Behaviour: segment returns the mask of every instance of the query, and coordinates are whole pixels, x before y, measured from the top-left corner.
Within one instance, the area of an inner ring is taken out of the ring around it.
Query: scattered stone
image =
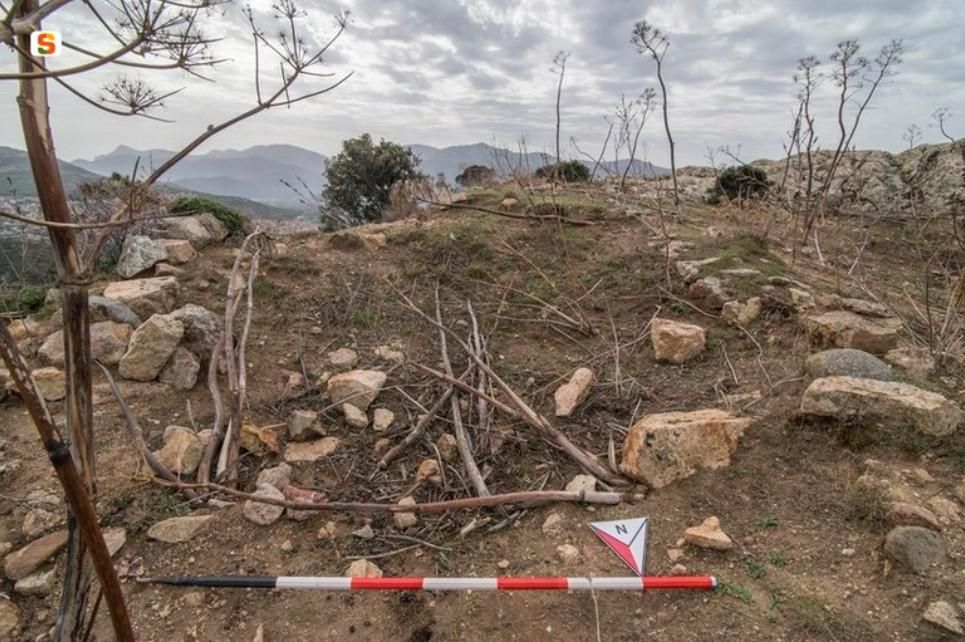
[[[0,598],[0,639],[8,640],[12,640],[16,639],[15,633],[20,629],[21,609],[14,603],[7,599]]]
[[[311,410],[294,410],[289,417],[288,426],[288,431],[289,439],[293,441],[300,441],[305,440],[315,435],[324,435],[325,432],[321,426],[318,413]]]
[[[747,326],[759,317],[763,308],[761,297],[753,297],[748,299],[744,304],[737,300],[724,303],[722,307],[721,315],[724,320],[732,322],[742,326]]]
[[[576,476],[566,484],[565,489],[568,492],[593,492],[596,490],[597,480],[593,475],[585,474],[576,475]]]
[[[168,316],[181,322],[184,327],[184,333],[182,345],[194,354],[202,363],[206,363],[209,359],[218,337],[221,323],[217,315],[202,306],[193,304],[187,304],[170,313]]]
[[[416,477],[417,481],[425,481],[427,480],[437,485],[442,483],[441,473],[438,462],[434,459],[425,459],[420,464],[417,470]]]
[[[250,453],[258,455],[264,455],[269,452],[274,453],[279,453],[279,446],[277,433],[272,429],[268,427],[260,427],[250,422],[243,422],[240,434],[240,442],[241,448]]]
[[[381,438],[375,441],[374,447],[374,451],[376,455],[380,455],[385,452],[389,450],[392,445],[392,441],[387,438]]]
[[[15,583],[14,590],[17,594],[25,595],[46,596],[54,590],[56,577],[56,568],[51,568],[46,571],[38,571],[19,580]]]
[[[699,276],[700,272],[703,267],[720,261],[720,257],[712,257],[707,259],[687,261],[677,261],[675,265],[679,275],[688,283],[694,280]]]
[[[848,311],[833,311],[804,317],[804,324],[813,339],[819,344],[832,345],[842,348],[853,348],[876,354],[885,354],[896,347],[902,323],[897,319],[869,319]]]
[[[185,542],[191,539],[201,532],[214,515],[190,515],[188,516],[170,518],[154,524],[147,532],[147,537],[166,543],[173,544]]]
[[[383,572],[377,565],[370,561],[365,559],[360,559],[352,562],[349,566],[345,573],[345,577],[356,577],[379,578],[383,576]]]
[[[875,302],[853,298],[840,298],[839,305],[844,309],[855,313],[862,316],[876,318],[887,318],[891,316],[891,312],[886,305]]]
[[[181,268],[175,267],[167,263],[159,263],[155,265],[154,272],[155,276],[170,276],[177,277],[185,274],[185,270]]]
[[[316,537],[320,540],[327,539],[335,539],[338,534],[338,524],[334,521],[329,521],[320,527]]]
[[[332,352],[328,353],[327,358],[329,363],[336,372],[342,372],[351,370],[357,365],[359,358],[356,351],[349,348],[342,347]]]
[[[369,540],[374,539],[375,533],[371,525],[367,523],[362,527],[352,532],[352,535],[360,538],[365,540]]]
[[[668,556],[671,562],[675,563],[684,558],[685,557],[685,553],[682,549],[678,548],[671,548],[667,550]]]
[[[893,378],[890,366],[886,363],[873,355],[861,350],[846,348],[826,350],[809,356],[806,363],[806,371],[811,377],[816,378],[831,376],[840,376],[855,377],[890,382]]]
[[[21,533],[28,539],[33,539],[61,525],[64,520],[62,511],[55,512],[40,507],[36,507],[28,511],[21,526]]]
[[[840,551],[840,554],[844,557],[852,557],[856,554],[856,550],[853,548],[845,548]]]
[[[405,359],[404,353],[391,347],[391,346],[384,345],[376,348],[374,352],[379,359],[390,362],[400,364],[404,363]]]
[[[284,455],[285,461],[290,463],[301,462],[313,462],[326,457],[336,450],[339,444],[339,439],[332,437],[325,437],[325,438],[313,441],[301,443],[292,443],[288,444]]]
[[[689,574],[688,568],[685,565],[677,563],[679,564],[674,564],[669,573],[672,576],[685,576]]]
[[[910,425],[925,434],[941,436],[953,433],[964,417],[962,411],[958,406],[941,395],[904,383],[879,381],[849,377],[827,377],[814,380],[804,392],[801,405],[801,413],[829,417],[855,417],[872,419],[882,424],[900,429]]]
[[[111,321],[104,321],[91,324],[90,329],[91,354],[94,359],[111,366],[117,365],[127,349],[132,332],[131,326]],[[36,353],[43,363],[63,368],[65,362],[64,339],[63,330],[59,330],[48,336]]]
[[[549,515],[544,521],[542,525],[542,533],[549,535],[554,535],[562,533],[565,529],[565,524],[564,519],[561,514],[554,512]]]
[[[369,370],[354,370],[348,372],[334,375],[328,380],[327,389],[329,397],[332,403],[338,405],[349,403],[361,410],[365,410],[375,399],[381,390],[387,378],[385,372]]]
[[[105,544],[108,550],[109,556],[113,557],[121,550],[126,543],[127,534],[125,529],[121,527],[112,527],[103,529],[102,533]]]
[[[177,346],[171,357],[158,375],[158,381],[172,386],[176,389],[184,391],[190,390],[196,385],[200,369],[200,362],[194,354],[182,346]]]
[[[122,278],[129,279],[144,271],[149,269],[159,262],[167,260],[167,251],[164,245],[146,236],[140,235],[130,235],[125,238],[120,256],[116,265],[115,270]]]
[[[172,264],[179,265],[190,262],[198,255],[189,241],[185,240],[166,239],[158,241],[164,248],[167,254],[167,261]]]
[[[903,370],[908,373],[921,378],[926,378],[931,375],[935,368],[935,360],[930,356],[926,350],[912,347],[902,347],[887,352],[884,356],[884,360],[888,363]]]
[[[630,430],[624,442],[620,469],[628,476],[657,488],[665,486],[672,482],[689,476],[701,469],[716,469],[729,465],[731,454],[736,450],[738,439],[752,422],[750,418],[739,418],[723,410],[706,409],[697,411],[661,413],[644,416]]]
[[[574,372],[568,383],[562,385],[554,392],[555,406],[555,413],[557,417],[569,417],[580,404],[584,402],[590,392],[594,379],[594,374],[592,370],[582,366]]]
[[[577,563],[580,559],[580,552],[578,548],[571,544],[564,544],[557,546],[557,555],[564,565],[572,565]]]
[[[688,289],[688,295],[691,299],[702,301],[705,305],[711,309],[718,310],[731,298],[726,292],[720,279],[716,277],[705,277],[692,282]]]
[[[94,324],[105,321],[112,321],[116,323],[126,324],[133,329],[141,325],[142,321],[140,317],[128,306],[120,301],[107,298],[103,296],[91,295],[88,301],[88,305],[91,321]]]
[[[109,299],[114,299],[126,305],[141,318],[147,318],[154,314],[166,314],[173,309],[178,290],[178,283],[175,277],[153,277],[144,279],[130,280],[110,283],[105,289],[103,296]]]
[[[243,506],[243,514],[245,518],[254,523],[265,526],[271,525],[279,520],[285,511],[285,507],[278,505],[268,504],[252,500],[246,500]],[[252,494],[257,497],[278,500],[285,500],[284,494],[272,485],[262,485]]]
[[[387,430],[395,422],[395,416],[393,412],[386,408],[378,408],[374,410],[373,417],[373,427],[375,431],[380,432]]]
[[[342,407],[346,423],[350,426],[359,429],[363,429],[368,426],[369,420],[367,414],[351,403],[344,403]]]
[[[704,329],[698,326],[666,319],[655,318],[651,325],[651,337],[656,359],[659,361],[680,364],[692,359],[704,349],[706,341],[706,334]]]
[[[508,559],[503,559],[499,561],[498,561],[496,565],[499,568],[504,570],[509,568],[511,564],[510,563]]]
[[[212,235],[198,217],[192,216],[164,218],[159,221],[163,236],[168,239],[183,240],[189,241],[193,248],[197,250],[204,248],[212,241]]]
[[[900,526],[891,530],[886,537],[884,547],[885,552],[897,562],[918,574],[924,574],[928,572],[930,567],[941,562],[945,559],[945,549],[940,535],[932,530],[917,526]]]
[[[703,548],[718,550],[731,550],[735,546],[733,540],[721,529],[719,520],[715,515],[704,520],[700,525],[689,528],[685,530],[684,537],[686,543]]]
[[[168,426],[164,433],[164,444],[162,448],[154,453],[160,462],[169,470],[176,475],[191,475],[196,471],[203,453],[201,442],[197,435],[189,428],[178,426]]]
[[[436,445],[439,450],[441,456],[444,461],[449,462],[453,461],[458,456],[458,443],[456,437],[450,433],[443,433],[437,440]]]
[[[940,522],[947,524],[958,524],[961,520],[960,509],[955,501],[939,496],[930,497],[926,502],[927,506],[934,512]]]
[[[132,334],[127,351],[120,361],[119,372],[123,378],[140,381],[153,381],[171,357],[184,334],[184,327],[181,322],[169,316],[154,314]]]
[[[294,546],[291,540],[286,539],[281,545],[280,547],[283,552],[290,553],[294,551]]]
[[[938,531],[942,530],[940,524],[936,516],[930,511],[922,507],[913,504],[902,502],[896,502],[891,505],[887,514],[887,519],[889,523],[898,526],[918,526]]]
[[[416,526],[419,520],[417,515],[412,512],[397,512],[392,514],[395,524],[398,529],[403,530]],[[416,504],[416,501],[412,496],[401,499],[398,503],[399,505],[412,506]]]
[[[790,299],[792,305],[800,312],[811,310],[816,307],[816,302],[814,296],[806,290],[793,287],[789,287],[788,292]]]
[[[31,574],[66,546],[68,535],[67,530],[61,530],[42,537],[30,543],[18,550],[7,555],[4,560],[4,571],[7,577],[12,580],[19,580]]]
[[[31,371],[31,375],[37,390],[46,401],[58,401],[64,399],[66,395],[66,383],[65,374],[62,370],[52,367],[45,367]]]
[[[935,601],[928,605],[922,617],[926,621],[954,634],[961,635],[965,635],[965,630],[955,608],[949,603],[945,601]]]

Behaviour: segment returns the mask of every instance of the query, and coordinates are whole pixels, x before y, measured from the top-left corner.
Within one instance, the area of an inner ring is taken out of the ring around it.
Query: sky
[[[677,165],[708,164],[708,150],[725,146],[745,160],[780,157],[796,103],[792,78],[798,58],[813,54],[830,70],[829,56],[840,39],[857,39],[870,59],[893,38],[903,38],[905,53],[897,74],[880,88],[854,140],[858,147],[896,151],[908,146],[902,135],[914,123],[922,130],[922,142],[941,141],[929,117],[938,106],[951,109],[951,133],[965,136],[965,1],[961,0],[596,0],[342,0],[298,0],[306,15],[299,23],[308,43],[324,41],[335,30],[334,13],[350,10],[350,26],[324,57],[324,71],[354,75],[332,93],[263,114],[217,135],[201,151],[278,143],[296,144],[325,154],[335,154],[343,140],[365,132],[397,142],[443,146],[484,142],[515,148],[523,137],[529,151],[551,151],[554,145],[556,81],[552,62],[557,51],[569,51],[561,106],[564,155],[577,156],[570,139],[591,155],[598,154],[621,94],[631,98],[656,85],[654,61],[638,53],[629,41],[634,22],[645,19],[669,33],[671,45],[664,61],[670,124],[677,146]],[[110,67],[71,78],[77,87],[96,97],[102,84],[124,71],[149,82],[160,91],[184,88],[156,113],[174,123],[110,116],[51,84],[51,113],[58,156],[67,160],[104,154],[122,144],[140,149],[180,147],[206,127],[250,108],[255,102],[253,49],[240,4],[229,4],[205,19],[205,33],[222,38],[213,48],[217,56],[231,59],[207,72],[215,82],[204,82],[177,71],[142,71]],[[65,39],[98,51],[110,51],[111,42],[82,2],[77,1],[45,21],[45,28],[59,30]],[[0,145],[23,148],[17,113],[15,82],[0,80]],[[819,87],[814,110],[821,145],[832,145],[836,132],[836,87],[827,79]],[[641,156],[659,165],[669,164],[661,120],[653,118],[644,130]],[[278,28],[270,13],[271,0],[252,1],[255,19],[270,33]],[[15,70],[13,51],[0,48],[0,72]],[[272,65],[262,65],[262,89],[278,81]],[[52,60],[52,67],[69,65],[81,59],[68,54]],[[303,86],[306,91],[323,87],[327,79],[308,78]],[[103,0],[91,1],[109,13]]]

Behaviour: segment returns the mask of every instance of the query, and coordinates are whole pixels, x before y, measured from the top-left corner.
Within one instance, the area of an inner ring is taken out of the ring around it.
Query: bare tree
[[[931,117],[934,122],[934,126],[938,127],[941,135],[954,144],[957,140],[945,130],[945,122],[952,116],[948,108],[942,107],[937,109],[932,113]]]
[[[252,10],[246,11],[254,44],[254,104],[222,123],[208,125],[198,136],[140,181],[131,180],[117,207],[97,214],[95,222],[77,221],[58,167],[49,117],[48,80],[53,81],[91,106],[115,115],[159,119],[152,112],[178,91],[161,93],[142,80],[121,76],[107,83],[96,96],[74,85],[72,77],[103,67],[159,71],[174,70],[202,77],[201,71],[225,61],[215,58],[209,47],[217,40],[207,35],[201,27],[223,0],[116,0],[107,3],[77,2],[102,29],[89,35],[92,41],[117,43],[114,49],[106,53],[86,44],[65,40],[62,46],[90,60],[70,67],[48,68],[46,60],[30,53],[30,32],[41,29],[42,21],[72,4],[72,0],[14,0],[10,8],[0,4],[0,41],[12,49],[19,71],[0,74],[0,79],[18,82],[21,126],[44,220],[24,220],[12,212],[0,211],[1,216],[46,227],[53,245],[61,292],[65,350],[67,435],[59,434],[6,327],[0,323],[0,355],[9,368],[61,482],[68,502],[68,553],[56,633],[57,640],[83,640],[93,614],[88,608],[91,578],[90,554],[118,641],[134,640],[120,587],[100,531],[93,502],[96,492],[95,475],[88,292],[99,252],[114,230],[144,218],[138,216],[151,186],[185,156],[216,134],[265,110],[291,105],[333,90],[350,76],[345,76],[322,87],[295,96],[296,81],[332,76],[318,70],[322,57],[347,26],[347,15],[337,15],[335,34],[320,44],[301,32],[298,21],[305,16],[291,0],[278,0],[271,10],[284,27],[270,38],[257,26]],[[280,75],[269,91],[262,86],[267,68]],[[277,60],[263,69],[262,57],[266,54]]]
[[[660,86],[662,98],[662,108],[664,125],[669,147],[674,204],[679,207],[679,197],[675,159],[675,145],[669,125],[669,115],[668,94],[662,71],[663,60],[670,45],[668,35],[645,20],[641,20],[635,24],[630,42],[637,47],[639,53],[648,53],[655,62],[658,82]]]
[[[570,55],[567,51],[560,51],[554,56],[552,71],[558,75],[558,82],[556,98],[556,117],[555,144],[556,164],[562,162],[560,141],[561,121],[561,100],[562,90],[567,62]]]
[[[908,143],[909,149],[914,149],[916,142],[920,141],[922,134],[921,129],[915,124],[910,124],[902,135],[902,139]]]
[[[625,168],[622,173],[620,187],[624,189],[627,178],[635,160],[640,136],[654,105],[656,92],[653,88],[647,88],[639,97],[629,102],[622,95],[616,111],[616,116],[619,126],[617,144],[618,149],[621,145],[626,147],[628,155]]]

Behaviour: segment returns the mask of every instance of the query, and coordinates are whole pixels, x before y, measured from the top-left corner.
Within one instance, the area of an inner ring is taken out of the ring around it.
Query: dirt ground
[[[342,443],[334,455],[314,464],[295,465],[293,484],[323,491],[333,500],[394,501],[413,490],[418,462],[435,455],[431,443],[450,426],[443,419],[384,472],[376,468],[375,441],[401,439],[420,412],[411,399],[430,407],[443,387],[412,364],[439,365],[437,333],[399,302],[396,286],[429,312],[437,280],[446,324],[463,329],[469,300],[488,336],[495,370],[541,413],[552,418],[552,392],[577,366],[590,365],[598,375],[591,396],[571,418],[553,420],[572,440],[605,458],[611,439],[618,448],[634,419],[653,412],[725,407],[754,418],[728,468],[705,471],[652,492],[635,504],[471,511],[421,517],[417,527],[400,534],[390,516],[328,513],[260,528],[244,519],[239,506],[199,511],[216,515],[205,531],[189,542],[170,546],[145,538],[151,523],[191,511],[178,495],[150,484],[128,441],[117,406],[107,394],[96,395],[99,508],[105,526],[124,526],[129,540],[117,558],[122,567],[141,559],[146,574],[341,575],[353,558],[368,557],[388,575],[476,576],[511,575],[626,575],[626,567],[590,532],[587,522],[645,515],[651,519],[648,573],[665,574],[673,565],[667,553],[687,528],[714,514],[738,547],[725,553],[687,546],[682,562],[692,574],[714,574],[723,584],[717,592],[646,593],[335,593],[189,589],[123,584],[139,640],[251,640],[260,625],[268,642],[279,640],[940,640],[943,634],[920,617],[932,600],[965,601],[965,531],[961,522],[942,531],[948,560],[926,577],[915,576],[886,563],[881,547],[887,529],[879,500],[854,484],[871,458],[878,460],[921,497],[948,496],[965,477],[965,438],[886,435],[877,427],[808,422],[794,415],[807,381],[801,366],[811,348],[801,324],[785,310],[771,308],[744,333],[689,303],[682,281],[666,262],[658,217],[605,193],[571,195],[571,216],[600,224],[580,226],[518,220],[459,208],[370,230],[386,235],[384,248],[334,249],[320,232],[282,238],[288,251],[269,259],[255,286],[256,308],[249,347],[250,420],[261,426],[284,424],[292,409],[322,410],[324,427]],[[762,267],[829,293],[856,294],[857,279],[881,298],[916,291],[917,256],[901,250],[904,229],[877,229],[852,277],[844,277],[861,237],[846,222],[827,232],[823,267],[812,253],[796,253],[779,231],[759,241],[768,213],[699,207],[668,224],[673,237],[694,242],[682,259],[724,255],[735,264]],[[363,366],[388,370],[390,379],[376,404],[393,409],[398,421],[386,434],[350,428],[317,390],[286,395],[285,383],[290,372],[324,372],[326,353],[340,347],[355,348]],[[521,424],[497,415],[476,452],[492,493],[562,488],[580,469]],[[22,405],[12,398],[0,404],[4,461],[21,460],[1,478],[0,540],[21,546],[22,499],[33,489],[58,490]],[[211,405],[203,385],[176,395],[160,383],[122,386],[155,448],[167,424],[189,425],[187,400],[199,429],[211,422]],[[677,366],[656,363],[644,328],[658,314],[707,327],[708,347],[696,360]],[[222,290],[234,255],[231,247],[207,249],[182,280],[180,299],[223,312]],[[21,640],[47,639],[59,596],[19,597],[8,580],[3,588],[23,610]],[[472,492],[458,461],[446,466],[444,487],[421,483],[412,493],[419,502],[468,496]],[[960,366],[942,366],[927,386],[961,402],[965,386]],[[241,487],[251,489],[257,473],[282,458],[244,455]],[[593,334],[562,325],[533,296],[589,321]],[[407,363],[391,367],[374,356],[376,346],[397,343]],[[555,549],[566,542],[579,547],[580,562],[565,566]],[[540,525],[555,511],[567,526],[561,534],[545,535]],[[104,613],[95,626],[94,640],[112,639]],[[377,536],[369,541],[350,535],[368,520]],[[502,194],[480,194],[476,203],[497,208]],[[488,516],[489,524],[461,537],[460,528]],[[335,538],[317,536],[329,520],[338,524]],[[457,372],[467,360],[451,345]],[[734,396],[758,391],[762,397],[733,402]]]

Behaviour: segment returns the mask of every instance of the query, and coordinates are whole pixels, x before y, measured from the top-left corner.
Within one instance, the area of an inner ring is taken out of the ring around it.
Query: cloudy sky
[[[292,143],[331,155],[343,139],[365,132],[399,142],[443,146],[487,141],[511,147],[524,135],[531,151],[551,150],[553,143],[555,80],[551,67],[556,51],[571,52],[563,94],[563,136],[596,153],[620,95],[634,96],[655,83],[653,62],[637,53],[628,41],[635,21],[645,18],[669,32],[672,44],[665,61],[672,129],[678,144],[678,164],[706,163],[706,149],[727,145],[747,159],[779,156],[794,104],[793,70],[799,57],[813,53],[825,62],[839,39],[857,38],[870,58],[892,38],[904,38],[906,51],[897,75],[882,87],[855,140],[857,146],[901,150],[903,131],[913,123],[921,128],[925,143],[940,140],[928,117],[938,107],[948,107],[954,115],[949,127],[960,136],[965,132],[965,0],[602,0],[342,0],[300,0],[307,38],[322,39],[333,30],[335,11],[351,10],[350,27],[325,58],[330,71],[355,75],[333,93],[258,117],[221,134],[204,149],[241,148],[256,144]],[[211,72],[216,83],[203,83],[178,72],[148,72],[145,76],[161,90],[186,87],[157,114],[176,121],[170,124],[106,115],[56,87],[52,89],[52,112],[58,153],[63,158],[91,157],[123,144],[141,149],[177,147],[191,139],[199,129],[249,108],[254,100],[252,49],[239,5],[227,5],[223,14],[210,18],[205,31],[223,37],[215,52],[232,59]],[[111,47],[81,2],[49,18],[45,27],[60,30],[66,40],[105,51]],[[13,82],[0,81],[0,144],[21,148]],[[829,145],[834,134],[834,86],[825,81],[816,106],[818,130]],[[667,156],[657,119],[644,133],[647,159],[666,166]],[[273,31],[269,0],[255,0],[253,8],[262,25]],[[75,82],[93,94],[109,74],[97,71]],[[0,71],[11,71],[15,64],[12,51],[1,50]],[[67,54],[55,60],[57,66],[75,61]],[[272,82],[266,70],[262,83]]]

